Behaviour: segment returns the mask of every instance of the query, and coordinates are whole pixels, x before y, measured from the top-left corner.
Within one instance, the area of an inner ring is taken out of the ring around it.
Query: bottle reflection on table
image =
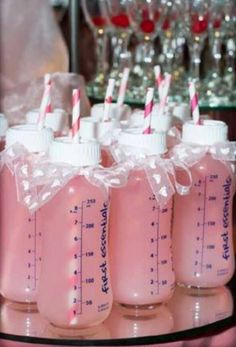
[[[110,315],[104,323],[110,330],[111,338],[132,338],[137,337],[159,335],[166,334],[171,332],[173,328],[173,319],[171,314],[168,308],[164,305],[159,305],[151,309],[147,309],[131,307],[126,307],[118,304],[114,304]]]
[[[36,305],[21,304],[12,302],[5,300],[1,305],[1,333],[24,336],[42,337],[45,329],[47,325],[47,321],[40,315],[37,309]]]
[[[233,300],[231,292],[227,287],[223,287],[207,289],[203,289],[180,287],[177,286],[175,290],[174,294],[168,304],[168,306],[174,318],[174,330],[176,331],[189,329],[209,324],[231,316],[233,311]]]

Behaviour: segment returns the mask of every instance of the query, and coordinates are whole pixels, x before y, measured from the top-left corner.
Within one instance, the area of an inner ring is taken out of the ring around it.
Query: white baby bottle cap
[[[29,152],[34,153],[42,152],[46,152],[53,138],[53,134],[52,130],[48,128],[44,128],[40,130],[37,129],[37,125],[29,124],[24,125],[20,125],[12,127],[7,130],[6,137],[6,148],[16,143],[19,143],[25,146]]]
[[[50,147],[49,152],[49,157],[53,162],[57,162],[69,164],[78,167],[82,167],[95,165],[99,164],[101,155],[99,143],[90,141],[87,142],[73,143],[72,139],[68,137],[58,137],[53,140]]]
[[[119,126],[118,122],[116,120],[104,121],[98,121],[97,119],[90,117],[82,117],[80,120],[80,127],[79,134],[82,139],[89,140],[96,140],[100,141],[106,134],[110,133]]]
[[[173,116],[177,118],[183,122],[183,123],[191,119],[191,112],[189,104],[185,103],[180,103],[182,104],[177,104],[173,109],[173,113],[172,111]]]
[[[144,111],[140,109],[135,109],[130,116],[129,125],[131,128],[140,127],[143,125],[144,121]]]
[[[117,121],[122,120],[128,119],[131,113],[131,109],[128,105],[124,104],[123,105],[119,105],[115,103],[113,103],[112,102],[110,112],[111,110],[111,118],[117,120]],[[100,103],[93,105],[91,109],[91,117],[97,119],[97,120],[101,120],[103,119],[104,111],[104,103]]]
[[[66,123],[67,118],[67,114],[65,110],[61,109],[56,109],[52,112],[46,114],[45,123],[45,127],[50,128],[55,132],[58,132],[63,130]],[[26,123],[29,124],[36,124],[38,120],[39,113],[39,109],[35,109],[30,111],[26,114]]]
[[[0,137],[5,137],[7,129],[8,129],[8,121],[4,114],[2,113],[0,113]]]
[[[149,134],[143,134],[141,133],[141,129],[136,128],[132,129],[128,129],[126,130],[121,132],[117,142],[121,145],[134,148],[134,153],[140,153],[141,148],[142,149],[146,151],[144,152],[150,155],[156,155],[165,153],[167,151],[166,142],[166,133],[164,132],[157,132]]]
[[[218,142],[223,142],[227,141],[228,127],[225,123],[221,121],[211,120],[202,120],[203,124],[197,126],[192,120],[184,123],[183,128],[182,141],[185,143],[189,143],[201,145],[212,145]]]
[[[153,114],[151,120],[151,124],[152,128],[159,132],[168,132],[171,127],[172,123],[172,118],[170,114],[159,115],[157,114]]]

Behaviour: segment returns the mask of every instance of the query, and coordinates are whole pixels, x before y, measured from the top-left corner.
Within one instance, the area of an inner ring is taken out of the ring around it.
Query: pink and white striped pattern
[[[162,79],[161,70],[160,66],[158,65],[156,65],[155,67],[154,65],[155,79],[158,90],[159,101],[160,99],[161,101],[162,95],[162,91],[164,84],[164,80]]]
[[[164,115],[165,108],[168,100],[168,95],[171,82],[172,76],[170,74],[166,74],[165,76],[163,90],[162,88],[162,93],[160,102],[159,107],[159,115]]]
[[[80,120],[80,104],[81,100],[80,95],[80,89],[73,89],[72,102],[73,109],[72,110],[72,126],[71,133],[74,144],[79,142],[79,138]]]
[[[146,97],[145,107],[144,114],[144,119],[143,134],[151,134],[151,121],[153,105],[154,89],[155,88],[148,88],[147,94]]]
[[[49,74],[45,74],[44,79],[44,87],[46,88],[47,85],[51,85],[52,83],[51,79],[51,75]],[[49,113],[53,112],[52,111],[51,95],[51,88],[50,91],[49,95],[48,102],[46,109],[46,112]]]
[[[123,73],[119,90],[118,95],[117,103],[119,106],[123,105],[125,97],[128,82],[130,70],[129,68],[124,68],[124,69]]]
[[[194,124],[199,125],[201,124],[200,115],[199,107],[198,96],[195,85],[194,81],[189,83],[189,88],[190,102]]]
[[[113,79],[109,79],[108,84],[107,91],[106,89],[106,94],[104,102],[104,108],[103,121],[109,121],[110,119],[110,110],[112,102],[113,93],[115,85],[115,80]]]
[[[51,79],[49,74],[46,74],[44,80],[44,91],[40,107],[39,116],[37,121],[38,129],[39,130],[41,130],[43,127],[45,122],[46,116],[48,112],[51,112]]]

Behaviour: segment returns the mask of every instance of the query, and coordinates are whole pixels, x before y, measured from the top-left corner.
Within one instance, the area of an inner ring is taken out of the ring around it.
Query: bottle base
[[[145,311],[149,310],[153,310],[157,308],[157,307],[162,305],[162,303],[148,304],[140,305],[134,304],[130,304],[116,303],[119,305],[126,308],[127,309],[136,309],[141,311],[141,310]]]
[[[50,323],[51,330],[53,331],[53,334],[55,334],[60,337],[67,338],[65,337],[72,338],[79,338],[81,339],[92,338],[93,335],[97,334],[97,332],[101,323],[99,323],[86,327],[77,328],[77,327],[60,326]]]

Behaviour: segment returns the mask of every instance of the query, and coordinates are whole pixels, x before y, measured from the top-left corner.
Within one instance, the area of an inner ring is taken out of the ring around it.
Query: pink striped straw
[[[37,121],[38,129],[39,130],[41,130],[43,127],[45,122],[46,116],[47,113],[49,112],[51,103],[51,81],[50,83],[46,74],[44,81],[44,90],[42,99],[40,107],[39,116]],[[46,79],[46,83],[45,81]]]
[[[164,82],[162,78],[161,71],[161,69],[159,65],[155,65],[157,66],[154,66],[155,77],[156,83],[158,90],[159,100],[161,100],[162,96],[162,91]]]
[[[48,86],[46,85],[51,85],[52,83],[51,79],[51,75],[49,74],[45,74],[44,79],[44,87]],[[51,96],[51,90],[50,90],[48,102],[46,111],[47,113],[51,113],[52,111]]]
[[[104,102],[104,108],[103,121],[108,121],[110,118],[110,110],[112,102],[113,93],[115,85],[115,79],[109,79],[108,84],[107,91],[106,89],[106,94]]]
[[[198,98],[198,94],[196,90],[195,84],[194,82],[190,82],[189,85],[190,105],[191,104],[192,115],[194,123],[194,124],[199,125],[201,124],[200,116],[199,105]]]
[[[167,103],[169,90],[171,82],[172,76],[170,74],[166,74],[165,76],[164,85],[162,90],[162,94],[159,106],[159,115],[163,116],[165,108]]]
[[[146,97],[145,107],[144,114],[144,121],[143,134],[151,134],[151,121],[153,105],[154,89],[155,88],[148,88],[147,94]]]
[[[117,103],[119,106],[123,105],[125,97],[128,81],[129,77],[130,69],[126,67],[125,69],[124,67],[123,73],[119,90],[118,95]]]
[[[74,143],[78,143],[79,142],[79,138],[80,120],[80,99],[81,101],[80,94],[80,89],[73,89],[72,102],[73,107],[72,114],[72,126],[71,130],[72,138]]]

